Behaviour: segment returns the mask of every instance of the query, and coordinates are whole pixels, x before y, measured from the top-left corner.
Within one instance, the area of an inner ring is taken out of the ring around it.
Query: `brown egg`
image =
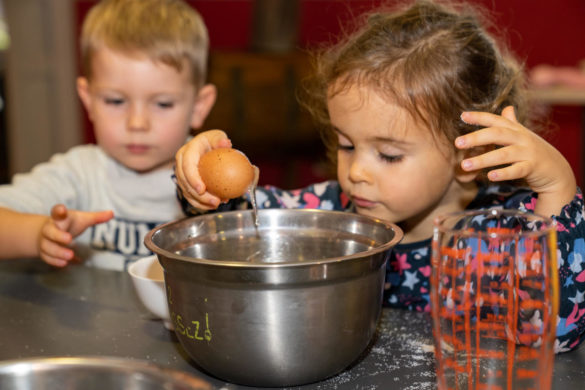
[[[230,199],[238,197],[244,194],[254,179],[254,168],[246,156],[241,152],[235,149],[229,148],[214,149],[206,153],[200,158],[199,165],[199,172],[201,177],[207,188],[208,192],[222,199]]]

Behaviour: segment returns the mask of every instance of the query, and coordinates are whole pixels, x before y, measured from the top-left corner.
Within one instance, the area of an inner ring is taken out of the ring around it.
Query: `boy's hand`
[[[513,107],[509,106],[502,111],[502,116],[483,112],[465,112],[460,116],[464,122],[486,127],[457,138],[454,143],[458,149],[468,149],[481,146],[496,145],[500,147],[474,157],[464,159],[461,164],[464,171],[473,171],[499,166],[487,173],[490,181],[502,181],[520,179],[525,179],[532,190],[539,194],[538,200],[535,208],[536,213],[547,216],[560,214],[561,208],[572,200],[576,192],[576,181],[571,166],[559,151],[535,133],[521,125],[516,119]]]
[[[182,191],[184,198],[194,207],[199,210],[203,211],[215,209],[219,206],[221,199],[207,192],[205,185],[200,176],[198,168],[200,157],[208,151],[214,149],[224,147],[232,147],[231,142],[225,133],[220,130],[210,130],[199,134],[186,144],[181,147],[176,154],[176,159],[175,174],[177,182]]]
[[[113,211],[86,212],[74,210],[69,210],[62,204],[54,205],[51,211],[51,215],[42,227],[40,236],[39,245],[40,256],[43,261],[53,266],[62,267],[68,264],[68,262],[75,259],[74,251],[68,247],[74,239],[89,227],[99,223],[108,222],[113,216]]]

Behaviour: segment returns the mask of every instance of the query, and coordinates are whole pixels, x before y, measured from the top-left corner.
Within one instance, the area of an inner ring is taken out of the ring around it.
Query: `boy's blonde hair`
[[[209,44],[207,30],[203,20],[197,11],[182,0],[102,0],[89,11],[83,24],[80,42],[82,71],[84,76],[91,80],[91,63],[93,54],[102,47],[124,52],[144,54],[153,61],[163,63],[181,71],[185,63],[190,67],[193,85],[198,89],[203,86],[206,78],[208,49]]]
[[[330,130],[327,100],[355,84],[371,88],[407,110],[414,119],[424,124],[436,139],[447,139],[453,148],[453,141],[457,136],[476,130],[476,126],[466,125],[460,118],[461,113],[468,110],[500,113],[504,107],[511,105],[515,107],[518,120],[526,124],[528,118],[525,98],[523,68],[504,47],[499,46],[489,32],[492,28],[480,10],[468,4],[445,1],[419,0],[406,4],[400,3],[397,8],[380,10],[368,16],[361,28],[318,56],[316,74],[308,84],[304,104],[324,127],[323,135],[330,157],[335,161],[337,146],[337,136]]]

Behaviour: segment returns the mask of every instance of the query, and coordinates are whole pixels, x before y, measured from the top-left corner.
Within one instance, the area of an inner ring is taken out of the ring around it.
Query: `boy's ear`
[[[216,100],[217,92],[216,87],[211,84],[205,84],[199,91],[195,102],[194,109],[192,115],[190,124],[192,128],[197,129],[201,127],[212,108]]]
[[[77,77],[77,89],[78,95],[88,114],[89,119],[93,121],[91,110],[91,95],[89,91],[89,83],[86,77]]]

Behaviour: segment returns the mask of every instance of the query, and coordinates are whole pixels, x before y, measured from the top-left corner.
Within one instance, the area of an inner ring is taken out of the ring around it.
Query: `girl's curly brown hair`
[[[328,49],[315,53],[315,74],[305,81],[301,102],[324,128],[322,134],[330,159],[336,161],[337,138],[330,128],[327,100],[356,84],[371,88],[407,110],[414,119],[423,123],[436,139],[447,139],[452,144],[457,136],[476,130],[476,126],[465,124],[460,118],[462,111],[482,111],[500,114],[504,107],[511,105],[515,107],[517,119],[525,125],[528,118],[525,101],[524,74],[522,66],[508,51],[498,46],[495,40],[488,32],[492,27],[482,11],[465,4],[419,0],[405,6],[381,9],[366,16],[365,22],[355,33],[346,35],[342,40]]]

